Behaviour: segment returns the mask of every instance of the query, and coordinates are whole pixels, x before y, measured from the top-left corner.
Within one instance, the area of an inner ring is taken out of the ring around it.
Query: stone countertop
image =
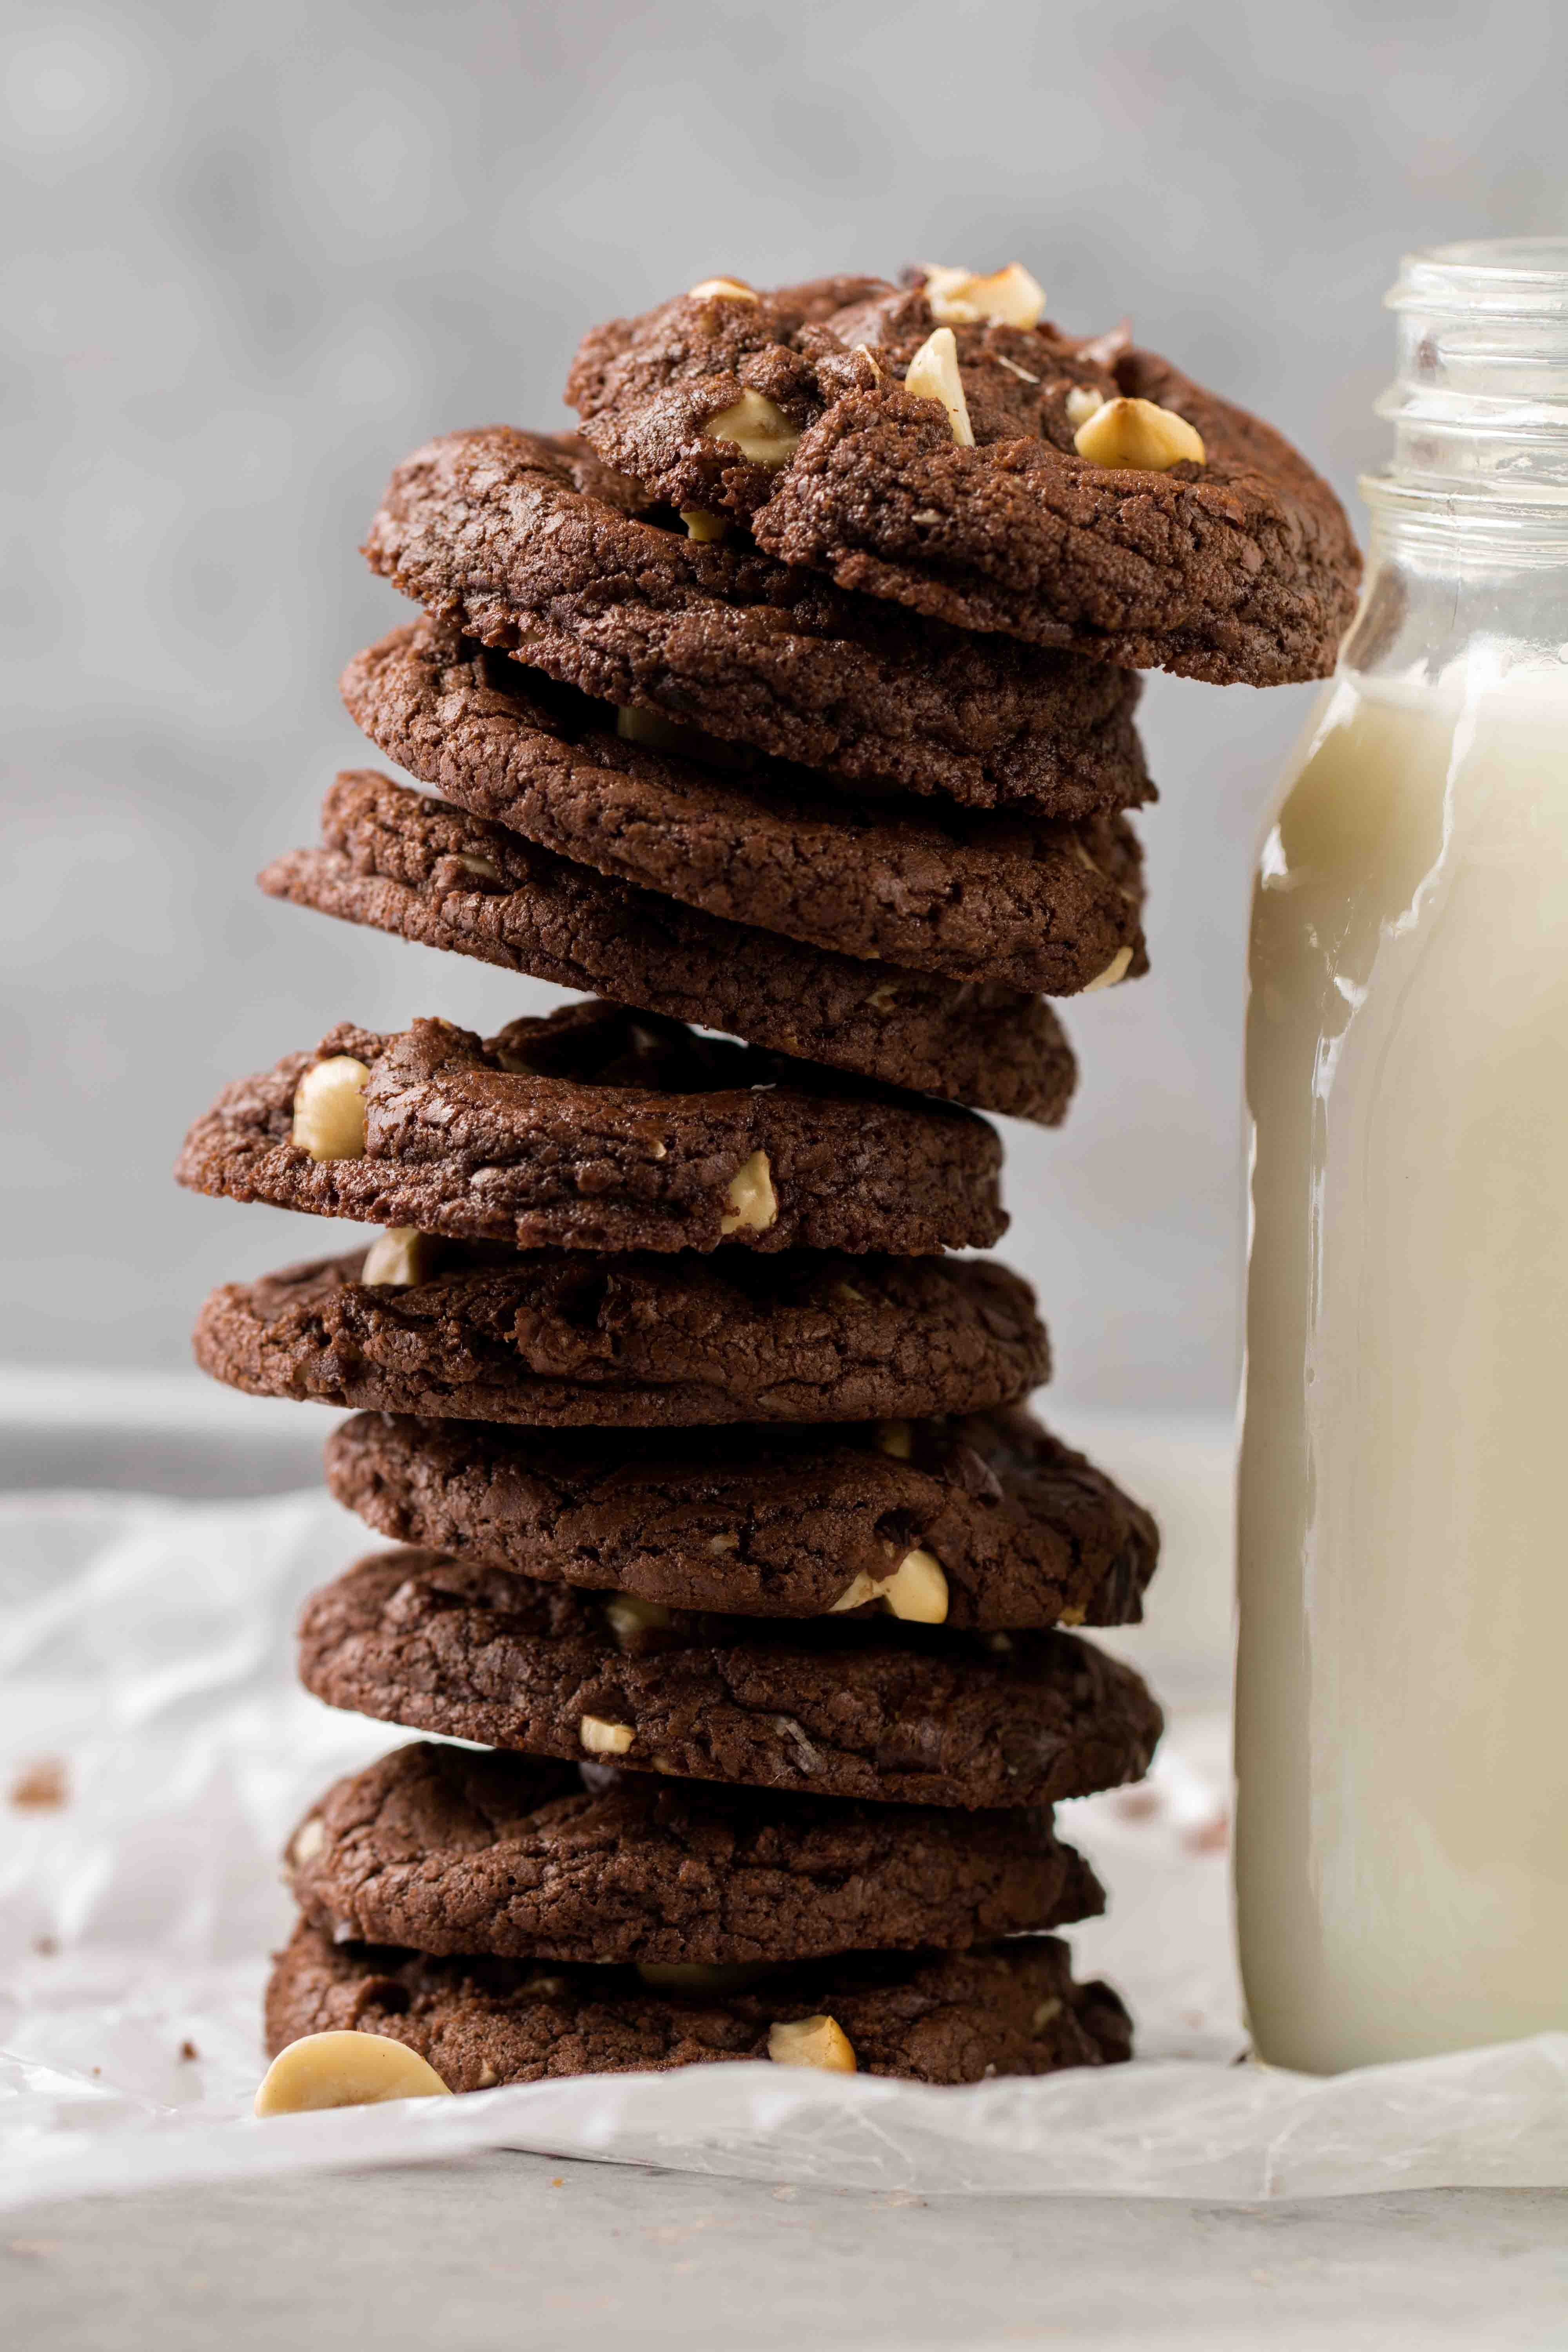
[[[918,2352],[1038,2345],[1215,2352],[1497,2352],[1568,2345],[1568,2192],[1457,2190],[1256,2205],[1090,2199],[932,2199],[775,2188],[518,2155],[490,2155],[429,2168],[150,2192],[36,2207],[0,2222],[0,2298],[9,2342],[35,2352],[279,2352],[354,2346],[470,2352],[538,2345],[558,2352],[748,2347],[748,2352]]]

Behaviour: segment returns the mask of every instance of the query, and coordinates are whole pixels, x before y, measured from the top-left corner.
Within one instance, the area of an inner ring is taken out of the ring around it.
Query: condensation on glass
[[[1397,381],[1380,404],[1396,436],[1392,467],[1363,485],[1373,517],[1368,585],[1336,675],[1284,787],[1258,869],[1251,933],[1247,1084],[1252,1134],[1247,1359],[1239,1520],[1237,1906],[1247,2009],[1261,2058],[1321,2073],[1568,2027],[1568,239],[1457,246],[1412,257],[1389,300],[1397,320]]]

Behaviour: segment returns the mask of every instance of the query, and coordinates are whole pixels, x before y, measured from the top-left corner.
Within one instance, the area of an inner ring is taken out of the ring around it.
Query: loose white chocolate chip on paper
[[[1115,985],[1124,978],[1132,961],[1133,950],[1130,944],[1119,950],[1104,970],[1086,983],[1082,992],[1091,992]]]
[[[700,544],[715,543],[724,539],[728,527],[727,519],[703,508],[679,509],[680,519],[691,541]]]
[[[958,364],[956,340],[950,326],[936,328],[909,362],[903,387],[912,395],[939,402],[946,412],[953,439],[961,446],[975,446]]]
[[[366,1117],[363,1092],[372,1072],[363,1062],[351,1055],[334,1055],[313,1065],[301,1076],[293,1098],[292,1141],[317,1162],[364,1156]]]
[[[614,1593],[607,1597],[604,1605],[604,1612],[618,1643],[624,1645],[634,1642],[645,1632],[663,1628],[669,1623],[669,1612],[667,1606],[627,1593]]]
[[[259,2117],[411,2098],[451,2095],[448,2087],[423,2057],[399,2042],[373,2032],[332,2030],[305,2036],[289,2044],[273,2061],[257,2092],[253,2110]]]
[[[768,2057],[776,2063],[846,2073],[858,2072],[855,2051],[839,2025],[831,2016],[823,2014],[795,2021],[774,2021],[768,2032]]]
[[[1037,326],[1045,313],[1046,295],[1037,280],[1022,265],[1016,262],[988,275],[977,275],[959,268],[931,265],[925,269],[925,292],[932,318],[946,325],[983,322],[1027,329]]]
[[[592,1754],[621,1755],[627,1752],[633,1745],[635,1735],[634,1727],[600,1718],[584,1713],[580,1718],[579,1736],[582,1746]]]
[[[945,1622],[949,1611],[949,1586],[940,1562],[931,1551],[918,1547],[907,1553],[893,1575],[878,1580],[862,1570],[832,1605],[828,1613],[839,1613],[869,1601],[878,1601],[895,1618],[904,1622],[937,1624]]]
[[[745,1160],[731,1180],[725,1193],[729,1210],[721,1215],[720,1233],[726,1235],[741,1229],[761,1231],[771,1227],[778,1216],[778,1203],[772,1181],[770,1165],[766,1153],[759,1149]]]
[[[1105,395],[1090,385],[1073,385],[1066,396],[1065,412],[1068,422],[1076,427],[1081,426],[1106,404]]]
[[[1196,429],[1177,413],[1142,398],[1120,398],[1104,402],[1075,432],[1074,445],[1080,457],[1100,467],[1163,471],[1181,462],[1206,463],[1205,446]]]
[[[748,460],[771,468],[785,465],[801,438],[801,432],[774,403],[755,390],[745,389],[737,402],[709,416],[699,429],[703,436],[733,444]]]
[[[759,299],[757,292],[744,282],[723,277],[717,277],[702,280],[689,289],[689,299],[702,300],[726,298],[754,303]]]
[[[428,1237],[412,1227],[393,1227],[383,1232],[372,1244],[363,1260],[359,1278],[362,1284],[408,1287],[426,1280],[431,1269],[433,1252]]]

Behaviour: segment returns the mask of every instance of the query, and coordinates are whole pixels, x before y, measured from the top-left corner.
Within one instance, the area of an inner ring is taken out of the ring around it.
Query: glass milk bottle
[[[1247,2007],[1260,2058],[1321,2073],[1568,2027],[1568,239],[1450,247],[1411,257],[1389,302],[1398,320],[1393,467],[1363,486],[1373,517],[1368,583],[1361,610],[1263,849],[1254,896],[1247,1057],[1252,1200],[1239,1546],[1237,1903]]]

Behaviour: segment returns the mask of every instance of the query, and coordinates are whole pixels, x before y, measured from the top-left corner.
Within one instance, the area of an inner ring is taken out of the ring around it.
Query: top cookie
[[[1079,650],[1117,665],[1160,667],[1217,683],[1270,684],[1328,675],[1352,610],[1361,561],[1335,494],[1278,433],[1116,333],[1072,338],[1041,319],[1037,289],[1016,268],[986,281],[935,270],[870,289],[826,319],[795,290],[694,292],[590,332],[576,356],[566,391],[595,450],[675,507],[748,517],[756,542],[788,563],[828,572],[836,582],[955,625]],[[918,396],[904,382],[916,360]]]
[[[1137,685],[1112,669],[1001,638],[976,643],[957,630],[841,591],[749,545],[698,541],[636,485],[600,465],[580,441],[494,426],[433,440],[396,468],[363,548],[370,563],[437,618],[605,702],[649,713],[859,784],[942,795],[977,808],[1063,809],[1118,805],[1139,796],[1144,772],[1131,717]]]

